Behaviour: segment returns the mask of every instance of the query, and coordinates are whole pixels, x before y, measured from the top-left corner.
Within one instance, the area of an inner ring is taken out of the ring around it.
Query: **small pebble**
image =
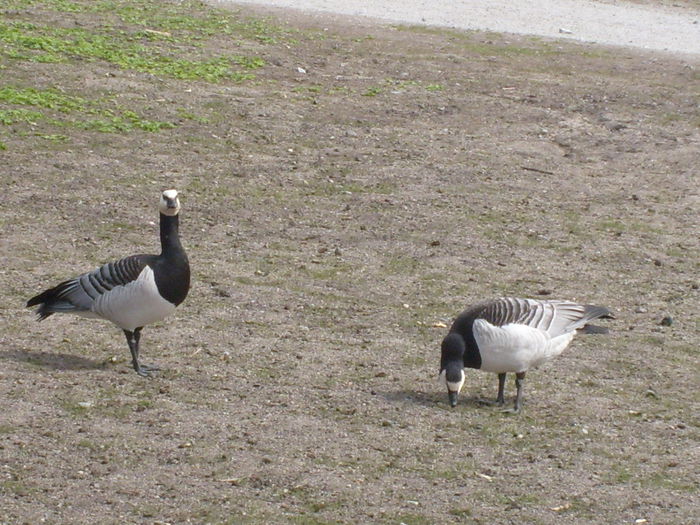
[[[666,316],[661,320],[660,325],[663,326],[671,326],[673,322],[673,320],[671,316]]]

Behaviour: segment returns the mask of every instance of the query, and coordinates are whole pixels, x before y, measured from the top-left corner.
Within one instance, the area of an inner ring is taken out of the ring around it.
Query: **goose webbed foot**
[[[133,367],[137,374],[143,377],[154,377],[153,372],[160,371],[160,368],[156,366],[136,363],[132,363]]]
[[[481,398],[476,401],[481,405],[488,406],[493,406],[502,407],[505,403],[503,399],[481,399]]]

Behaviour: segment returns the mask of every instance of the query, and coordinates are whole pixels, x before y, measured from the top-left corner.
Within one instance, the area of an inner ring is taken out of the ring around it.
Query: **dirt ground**
[[[700,79],[698,59],[490,34],[378,25],[270,11],[214,11],[197,3],[176,3],[181,21],[192,15],[247,21],[259,30],[256,36],[198,34],[186,24],[139,25],[137,17],[89,11],[86,3],[13,1],[0,14],[0,84],[94,101],[81,113],[66,106],[40,107],[47,117],[0,124],[0,295],[0,524],[109,524],[247,524],[630,523],[685,524],[699,521],[700,409],[698,352]],[[511,416],[477,402],[496,395],[497,377],[470,370],[459,406],[450,410],[444,386],[437,384],[439,344],[451,320],[469,303],[499,295],[561,298],[608,306],[617,313],[608,336],[580,336],[559,359],[526,376],[524,413]],[[121,330],[105,322],[58,315],[38,324],[23,303],[47,286],[125,254],[158,251],[157,206],[160,191],[174,186],[182,193],[181,233],[194,271],[191,293],[173,317],[143,330],[142,359],[164,369],[153,381],[134,374]],[[10,35],[8,23],[29,32],[28,23],[146,39],[145,27],[167,53],[206,58],[225,53],[263,58],[250,80],[177,78],[68,54],[62,62],[34,59],[49,46]],[[171,127],[105,132],[74,122],[108,107]],[[22,105],[6,93],[0,110],[36,109],[45,102]]]

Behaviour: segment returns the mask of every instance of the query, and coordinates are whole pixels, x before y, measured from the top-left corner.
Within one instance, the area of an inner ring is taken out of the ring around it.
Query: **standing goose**
[[[187,295],[190,287],[190,270],[187,256],[180,242],[178,214],[180,207],[177,190],[167,190],[162,193],[160,204],[160,225],[161,255],[142,254],[129,256],[103,266],[53,287],[30,299],[27,303],[27,307],[38,305],[37,313],[39,322],[55,313],[72,313],[88,317],[108,319],[123,330],[132,356],[133,369],[140,375],[147,377],[159,368],[139,363],[139,344],[141,327],[161,320],[171,314]]]
[[[582,305],[567,301],[508,298],[501,298],[476,304],[463,312],[455,319],[448,334],[442,341],[440,373],[447,386],[450,405],[456,407],[458,395],[465,381],[464,368],[473,368],[498,374],[499,386],[496,403],[501,407],[504,403],[504,386],[507,372],[515,373],[517,391],[513,412],[519,412],[521,407],[523,381],[527,370],[534,368],[562,353],[572,340],[577,330],[585,328],[588,322],[598,318],[612,318],[610,311],[605,307]],[[608,331],[603,328],[590,326],[588,331],[602,333]]]

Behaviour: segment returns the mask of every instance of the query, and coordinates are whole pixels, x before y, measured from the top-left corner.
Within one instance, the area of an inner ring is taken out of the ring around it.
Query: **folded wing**
[[[482,319],[495,326],[503,326],[511,324],[524,325],[547,333],[550,337],[554,338],[583,327],[591,320],[601,317],[610,316],[610,312],[607,308],[590,305],[582,305],[567,301],[543,300],[512,298],[501,298],[481,305],[477,318]]]
[[[55,287],[47,290],[29,300],[27,306],[40,305],[37,314],[41,321],[54,313],[65,312],[89,312],[97,299],[111,290],[135,281],[152,256],[142,255],[133,255],[104,265],[92,271],[61,283]]]

